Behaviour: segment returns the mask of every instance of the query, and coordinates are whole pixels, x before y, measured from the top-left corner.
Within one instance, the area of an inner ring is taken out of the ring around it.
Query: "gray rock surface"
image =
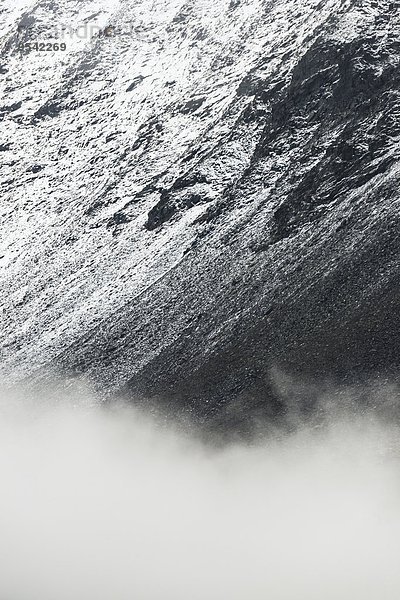
[[[283,408],[272,375],[278,369],[308,378],[338,378],[349,382],[375,374],[396,374],[399,362],[399,271],[400,1],[282,0],[111,2],[21,2],[17,7],[9,0],[1,7],[0,132],[2,340],[1,375],[4,382],[64,375],[86,377],[105,397],[122,391],[134,399],[151,398],[203,418],[243,420],[256,411],[276,415]],[[77,28],[86,23],[94,35],[63,32],[66,51],[19,50],[19,43],[41,39],[59,41],[61,27]]]

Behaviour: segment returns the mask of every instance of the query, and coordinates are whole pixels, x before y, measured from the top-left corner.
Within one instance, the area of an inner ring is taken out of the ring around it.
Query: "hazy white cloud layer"
[[[10,396],[2,399],[0,410],[0,600],[397,600],[400,596],[400,482],[398,433],[395,426],[381,425],[368,417],[336,419],[330,427],[312,430],[305,428],[291,436],[250,446],[241,444],[214,451],[169,428],[161,426],[124,407],[107,411],[88,402],[47,404],[22,401]]]

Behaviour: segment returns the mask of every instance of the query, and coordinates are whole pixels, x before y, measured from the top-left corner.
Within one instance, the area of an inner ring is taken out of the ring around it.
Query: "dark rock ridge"
[[[328,378],[352,382],[378,375],[397,376],[399,365],[399,270],[400,2],[322,0],[301,2],[248,0],[241,2],[171,2],[160,20],[158,3],[139,15],[125,7],[107,16],[109,24],[122,28],[128,21],[137,23],[137,36],[71,41],[69,51],[41,58],[16,52],[18,13],[3,38],[2,83],[5,93],[1,141],[3,293],[2,374],[7,381],[65,375],[86,377],[105,397],[122,392],[134,399],[152,399],[178,411],[237,425],[260,415],[276,415],[285,409],[276,390],[278,370],[311,380]],[[39,1],[23,18],[51,19]],[[59,2],[55,19],[72,18],[67,3]],[[83,1],[80,19],[91,7]]]

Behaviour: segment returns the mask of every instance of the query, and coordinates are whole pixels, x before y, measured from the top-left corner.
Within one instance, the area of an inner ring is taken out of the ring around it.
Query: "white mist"
[[[400,571],[397,565],[400,547],[400,478],[397,430],[366,418],[338,419],[329,427],[312,431],[305,429],[282,440],[269,441],[253,446],[238,445],[216,451],[123,407],[109,411],[87,404],[36,407],[11,399],[2,402],[0,413],[0,600],[397,600],[400,596]]]

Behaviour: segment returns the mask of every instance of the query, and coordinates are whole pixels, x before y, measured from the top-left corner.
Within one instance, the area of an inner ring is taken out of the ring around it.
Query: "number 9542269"
[[[65,43],[35,42],[30,42],[19,45],[20,50],[30,51],[34,50],[35,51],[66,51],[66,45]]]

